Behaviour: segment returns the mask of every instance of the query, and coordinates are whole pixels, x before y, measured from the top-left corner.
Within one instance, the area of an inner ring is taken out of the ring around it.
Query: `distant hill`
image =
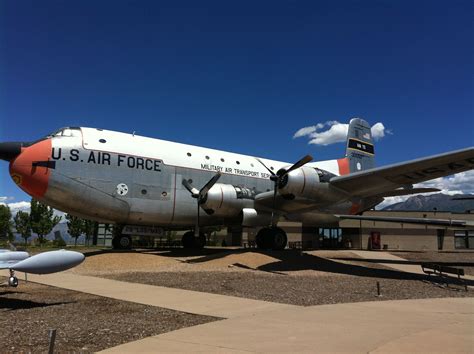
[[[49,233],[46,237],[46,239],[50,240],[54,240],[55,239],[54,234],[55,230],[60,232],[62,237],[67,244],[74,244],[74,239],[69,235],[68,230],[67,224],[64,220],[64,222],[61,222],[54,227],[51,233]],[[20,243],[20,244],[24,242],[24,240],[19,234],[15,233],[14,232],[16,242]],[[84,236],[82,236],[78,238],[78,244],[83,244],[84,242]],[[27,240],[30,242],[36,238],[36,234],[33,233],[31,237]]]
[[[393,204],[381,209],[385,211],[431,211],[436,208],[437,211],[464,212],[467,210],[474,210],[474,199],[457,200],[453,200],[453,198],[472,197],[474,198],[474,195],[466,195],[462,194],[454,195],[448,195],[440,193],[429,195],[418,195],[410,197],[406,201]]]

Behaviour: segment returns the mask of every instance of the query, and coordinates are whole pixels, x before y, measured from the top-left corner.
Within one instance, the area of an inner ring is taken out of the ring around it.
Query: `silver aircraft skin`
[[[201,234],[200,228],[212,225],[263,227],[257,235],[257,244],[262,248],[283,249],[286,245],[286,234],[275,225],[278,220],[300,221],[309,226],[336,226],[339,218],[349,214],[354,217],[382,202],[385,197],[436,191],[430,188],[414,188],[413,184],[473,169],[474,165],[474,147],[407,162],[376,168],[374,161],[374,147],[369,123],[359,118],[350,120],[345,157],[335,160],[315,162],[308,156],[293,164],[129,134],[93,128],[75,127],[64,128],[34,143],[0,143],[0,158],[10,162],[10,175],[17,185],[33,197],[61,211],[107,223],[130,225],[144,225],[169,229],[193,230],[196,236]],[[128,246],[129,236],[120,236],[115,247]],[[183,244],[190,247],[194,245],[189,232]]]
[[[28,252],[12,250],[0,249],[0,269],[7,269],[11,272],[8,281],[8,285],[14,287],[18,286],[18,280],[15,275],[15,271],[19,271],[27,273],[38,274],[48,274],[66,270],[76,266],[83,262],[85,256],[81,253],[73,251],[61,250],[51,251],[45,252],[31,256]]]

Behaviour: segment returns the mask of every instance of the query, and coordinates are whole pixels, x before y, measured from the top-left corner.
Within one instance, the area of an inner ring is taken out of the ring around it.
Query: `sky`
[[[1,1],[0,9],[0,141],[32,141],[64,126],[89,126],[140,134],[147,136],[286,161],[294,161],[309,153],[317,160],[341,158],[344,154],[344,125],[353,117],[364,118],[377,129],[376,162],[379,166],[458,149],[474,145],[473,68],[474,6],[472,1],[240,1],[236,2],[220,1],[33,1]],[[8,175],[8,162],[0,161],[0,202],[19,203],[31,199],[16,187]],[[474,174],[458,176],[459,183],[444,189],[474,193]],[[296,134],[306,127],[309,134]],[[449,180],[437,181],[444,186]]]

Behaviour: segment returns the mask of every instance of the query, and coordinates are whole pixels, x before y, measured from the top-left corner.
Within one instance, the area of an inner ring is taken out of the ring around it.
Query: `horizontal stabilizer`
[[[418,218],[393,217],[371,216],[345,215],[334,215],[338,218],[343,219],[351,219],[365,221],[393,222],[398,223],[420,224],[425,225],[441,226],[466,227],[470,227],[474,226],[474,221],[463,220],[447,219],[440,219]]]

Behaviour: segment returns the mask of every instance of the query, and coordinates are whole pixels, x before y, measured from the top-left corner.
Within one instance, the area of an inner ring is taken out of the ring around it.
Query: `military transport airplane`
[[[81,253],[73,251],[61,250],[45,252],[31,256],[27,252],[21,251],[13,251],[4,249],[0,249],[0,269],[7,269],[11,272],[7,284],[13,287],[18,287],[18,280],[15,274],[15,271],[19,271],[27,273],[38,274],[48,274],[63,271],[76,266],[81,263],[86,257]]]
[[[37,141],[28,143],[20,142],[0,144],[0,158],[10,162],[10,174],[15,183],[34,198],[57,209],[85,218],[132,227],[155,227],[165,229],[193,230],[183,234],[183,247],[202,247],[206,241],[203,232],[206,226],[215,225],[261,227],[255,239],[259,248],[284,249],[287,243],[287,237],[284,231],[276,226],[278,220],[300,221],[309,226],[336,226],[339,218],[347,216],[355,217],[382,202],[385,197],[407,195],[438,190],[431,188],[414,188],[413,184],[473,169],[474,165],[474,147],[406,162],[376,168],[374,162],[374,148],[369,123],[359,118],[350,120],[345,158],[314,163],[309,155],[292,165],[287,163],[222,151],[94,128],[74,127],[63,128]],[[116,248],[130,247],[131,237],[124,232],[114,238],[113,243]],[[445,224],[463,226],[464,221],[444,220]]]

